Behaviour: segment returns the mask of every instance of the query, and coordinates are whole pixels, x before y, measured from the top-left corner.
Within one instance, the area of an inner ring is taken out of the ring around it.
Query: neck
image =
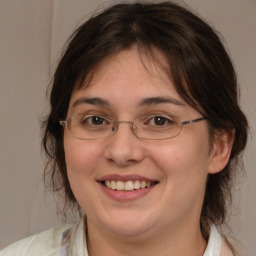
[[[129,255],[136,256],[140,256],[144,255],[151,256],[155,255],[168,256],[189,256],[193,255],[198,256],[203,256],[207,243],[204,239],[201,233],[199,224],[197,225],[184,225],[184,227],[173,227],[172,232],[163,229],[156,235],[152,236],[151,234],[142,234],[138,236],[127,237],[120,237],[120,236],[111,234],[88,223],[88,236],[87,240],[88,244],[88,251],[90,256],[98,256],[102,255],[109,256],[125,256]]]

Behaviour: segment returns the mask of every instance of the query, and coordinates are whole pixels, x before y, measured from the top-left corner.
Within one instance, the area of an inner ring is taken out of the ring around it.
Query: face
[[[184,225],[187,229],[191,223],[199,223],[200,213],[203,201],[207,176],[211,163],[211,156],[209,152],[209,138],[206,120],[185,126],[177,137],[164,140],[145,140],[135,137],[128,123],[121,123],[114,135],[98,140],[79,140],[69,135],[65,128],[64,137],[64,145],[68,176],[72,190],[78,202],[87,216],[88,226],[120,236],[131,236],[150,235],[181,229]],[[91,113],[98,116],[107,116],[118,121],[132,121],[135,117],[145,114],[165,113],[185,120],[190,120],[201,117],[197,111],[185,103],[178,94],[170,80],[163,71],[145,57],[142,62],[136,48],[121,52],[104,60],[98,68],[89,86],[73,92],[68,111],[68,117],[75,113]],[[112,184],[112,188],[107,188],[104,183]],[[145,181],[150,187],[144,188]],[[116,185],[121,190],[114,189]]]

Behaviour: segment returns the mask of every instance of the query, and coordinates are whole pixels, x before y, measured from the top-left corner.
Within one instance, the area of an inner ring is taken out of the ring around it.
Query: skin
[[[206,183],[207,175],[222,170],[228,160],[231,146],[229,140],[223,134],[223,139],[215,143],[211,152],[208,130],[206,120],[191,125],[185,126],[177,137],[165,140],[146,140],[138,139],[132,132],[128,124],[122,123],[114,135],[105,139],[88,141],[79,140],[70,136],[65,129],[64,136],[64,147],[69,181],[74,194],[79,204],[87,215],[88,247],[90,256],[99,255],[110,255],[115,256],[128,255],[183,255],[203,255],[207,243],[201,235],[199,223]],[[201,117],[199,113],[181,99],[170,80],[159,67],[145,57],[142,63],[136,47],[119,53],[106,59],[99,65],[89,86],[73,92],[68,111],[68,117],[73,113],[81,113],[88,109],[95,110],[110,116],[117,120],[130,121],[140,114],[150,111],[163,111],[176,115],[182,120],[189,120]],[[114,200],[105,194],[97,181],[102,177],[109,174],[130,175],[136,174],[159,182],[148,194],[135,200],[122,202]],[[164,103],[145,105],[140,104],[143,99],[154,97],[169,97],[182,104]],[[80,103],[74,105],[76,101],[85,98],[101,98],[109,104],[103,106],[98,104]],[[159,53],[159,58],[165,60]]]

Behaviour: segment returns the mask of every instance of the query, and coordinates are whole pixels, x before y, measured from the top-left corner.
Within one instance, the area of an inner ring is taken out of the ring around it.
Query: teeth
[[[125,190],[129,190],[130,191],[134,189],[134,186],[132,181],[129,181],[125,182]]]
[[[105,186],[111,189],[116,190],[123,191],[121,190],[129,191],[141,189],[148,188],[155,184],[154,183],[143,181],[125,181],[127,182],[120,181],[111,181],[107,180],[106,182],[105,180]]]
[[[105,183],[106,187],[111,188],[111,182],[109,181],[105,181]]]
[[[116,184],[116,189],[119,190],[124,190],[125,186],[124,182],[120,181],[117,181]]]
[[[134,189],[140,189],[140,181],[135,181],[134,184]]]
[[[150,182],[146,182],[146,186],[148,189],[151,185],[151,183]]]
[[[146,181],[142,181],[141,183],[141,187],[142,189],[146,187]]]
[[[110,187],[108,188],[117,189],[116,182],[115,181],[111,181],[110,183]]]

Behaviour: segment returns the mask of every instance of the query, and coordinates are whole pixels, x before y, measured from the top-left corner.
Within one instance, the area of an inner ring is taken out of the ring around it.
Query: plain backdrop
[[[75,28],[93,14],[96,9],[100,10],[108,5],[120,1],[82,0],[0,0],[0,142],[0,248],[29,235],[42,231],[60,222],[61,218],[57,217],[55,203],[50,193],[45,193],[42,180],[44,165],[40,143],[40,123],[44,114],[47,113],[48,104],[46,98],[46,90],[50,82],[64,43]],[[256,67],[256,0],[186,0],[185,2],[196,12],[206,19],[225,39],[225,44],[236,68],[241,89],[241,105],[249,120],[251,128],[251,134],[246,152],[244,156],[247,175],[243,183],[239,183],[234,189],[236,193],[235,200],[238,207],[234,209],[234,215],[231,220],[235,237],[243,244],[243,255],[250,256],[256,255],[256,213],[256,188],[255,184],[256,178],[256,145],[255,141],[256,115]]]

